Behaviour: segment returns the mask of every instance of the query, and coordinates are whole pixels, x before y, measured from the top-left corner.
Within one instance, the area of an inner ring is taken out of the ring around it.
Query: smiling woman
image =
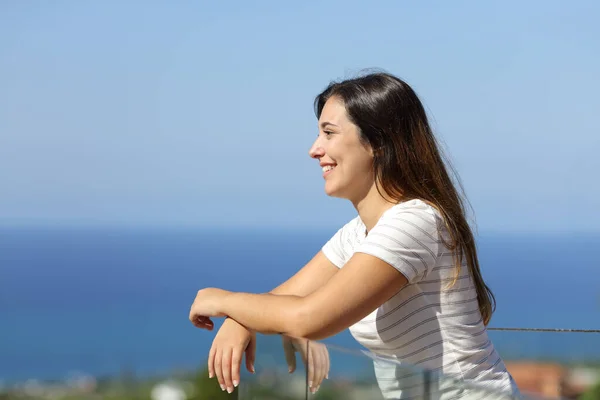
[[[234,293],[214,288],[200,289],[190,309],[190,319],[198,328],[213,329],[212,317],[228,317],[216,336],[209,354],[209,372],[217,377],[223,389],[231,392],[238,383],[242,353],[246,352],[247,369],[253,370],[255,332],[282,333],[296,341],[324,339],[348,328],[359,342],[371,351],[467,382],[495,390],[502,396],[518,396],[518,390],[487,335],[486,327],[494,309],[494,297],[481,276],[473,235],[466,219],[462,201],[444,164],[421,102],[408,84],[390,74],[378,73],[330,84],[315,100],[319,133],[308,154],[322,167],[326,195],[350,200],[358,215],[341,227],[305,267],[268,294]],[[421,396],[421,386],[390,366],[383,368],[376,363],[374,367],[385,398],[412,398]],[[448,393],[446,388],[438,387],[439,398],[464,398],[469,394]],[[324,376],[311,376],[312,390],[316,390]]]

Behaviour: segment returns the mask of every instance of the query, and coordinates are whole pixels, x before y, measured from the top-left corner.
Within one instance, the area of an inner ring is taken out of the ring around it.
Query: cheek
[[[373,168],[373,163],[374,159],[370,154],[365,152],[361,152],[356,156],[354,165],[356,170],[366,175],[372,172]]]
[[[373,179],[372,167],[372,163],[369,159],[362,157],[358,158],[348,159],[341,165],[340,172],[342,173],[338,176],[342,177],[344,181],[351,183],[356,183],[363,184],[370,183]]]

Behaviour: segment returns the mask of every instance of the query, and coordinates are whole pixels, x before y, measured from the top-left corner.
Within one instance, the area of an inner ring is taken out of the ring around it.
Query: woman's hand
[[[315,393],[319,388],[323,380],[328,377],[330,366],[330,361],[327,348],[324,344],[305,339],[301,339],[282,336],[284,351],[290,374],[296,369],[296,361],[295,352],[299,352],[304,363],[307,369],[309,386],[312,393]]]
[[[254,366],[256,347],[256,335],[252,332],[232,319],[226,319],[216,335],[209,353],[208,364],[209,378],[216,376],[222,390],[226,390],[230,393],[237,387],[240,381],[240,369],[242,358],[242,352],[246,354],[246,368],[249,372],[254,373]]]
[[[214,324],[210,317],[223,317],[227,316],[222,311],[222,302],[225,296],[232,293],[221,289],[213,288],[207,288],[205,289],[199,290],[190,310],[189,319],[196,327],[209,330],[214,329]]]

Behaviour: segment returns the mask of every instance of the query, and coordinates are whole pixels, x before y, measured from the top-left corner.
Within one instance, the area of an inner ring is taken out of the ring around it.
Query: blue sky
[[[350,203],[326,197],[318,164],[307,155],[318,129],[312,107],[313,97],[331,80],[348,77],[365,68],[381,68],[400,76],[415,88],[429,111],[433,126],[461,177],[474,210],[479,231],[542,232],[587,232],[600,230],[599,136],[596,114],[600,108],[600,29],[596,19],[600,6],[593,1],[474,2],[374,2],[326,1],[321,3],[245,2],[88,2],[3,2],[0,8],[0,223],[7,225],[85,225],[326,228],[336,227],[354,216]]]

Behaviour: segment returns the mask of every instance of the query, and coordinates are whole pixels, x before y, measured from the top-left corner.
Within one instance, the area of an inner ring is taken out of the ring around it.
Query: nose
[[[324,156],[325,152],[323,148],[320,144],[320,142],[318,138],[313,144],[309,150],[309,156],[312,158],[318,159]]]

